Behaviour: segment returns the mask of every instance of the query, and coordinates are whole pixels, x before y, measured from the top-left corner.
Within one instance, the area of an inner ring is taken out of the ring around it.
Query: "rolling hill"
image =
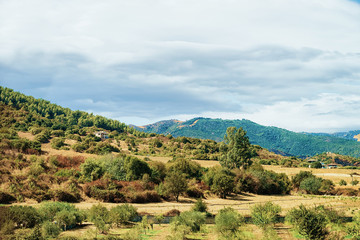
[[[250,139],[251,143],[284,155],[289,155],[302,157],[315,155],[326,152],[330,152],[357,157],[360,157],[360,143],[353,140],[346,134],[333,135],[329,134],[316,134],[298,133],[275,127],[264,126],[248,120],[228,120],[204,118],[195,118],[184,122],[173,120],[162,121],[141,127],[131,126],[141,131],[167,135],[170,134],[175,137],[180,136],[193,137],[205,139],[211,139],[217,141],[222,141],[227,128],[231,126],[241,127],[246,131]]]

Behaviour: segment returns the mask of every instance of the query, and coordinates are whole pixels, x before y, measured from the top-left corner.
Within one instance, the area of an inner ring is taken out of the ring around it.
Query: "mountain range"
[[[162,134],[166,135],[170,134],[175,137],[182,136],[206,139],[211,139],[217,141],[222,141],[227,128],[233,126],[238,128],[242,127],[246,131],[251,143],[281,154],[286,155],[302,157],[311,156],[326,152],[330,152],[357,157],[360,157],[360,142],[356,141],[360,133],[360,130],[330,134],[326,133],[299,133],[276,127],[264,126],[246,119],[238,120],[229,120],[205,118],[195,118],[184,122],[177,120],[166,120],[143,126],[138,126],[130,125],[131,127],[144,132]]]

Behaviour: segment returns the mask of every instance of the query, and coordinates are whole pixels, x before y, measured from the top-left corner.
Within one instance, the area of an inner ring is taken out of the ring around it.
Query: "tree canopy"
[[[228,127],[224,139],[226,145],[223,149],[223,154],[220,160],[220,164],[224,167],[231,169],[243,167],[244,168],[248,168],[252,163],[251,158],[255,155],[250,143],[249,139],[246,135],[246,132],[242,128],[236,129],[236,127]]]

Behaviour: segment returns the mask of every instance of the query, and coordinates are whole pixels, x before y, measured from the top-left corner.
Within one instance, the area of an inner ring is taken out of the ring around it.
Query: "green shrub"
[[[314,177],[310,177],[305,179],[300,183],[300,189],[306,191],[306,193],[315,194],[319,194],[321,186],[322,186],[322,180],[319,178]]]
[[[321,184],[320,191],[327,194],[331,193],[334,189],[335,185],[334,184],[331,180],[327,179],[321,179]]]
[[[61,233],[61,229],[58,225],[48,221],[47,221],[43,223],[41,228],[42,236],[46,238],[55,238]]]
[[[325,239],[328,233],[326,227],[327,222],[326,217],[314,208],[307,208],[302,205],[298,208],[294,208],[289,211],[285,219],[292,224],[297,231],[307,239]]]
[[[51,144],[52,148],[56,149],[60,149],[61,147],[65,146],[65,138],[54,138],[51,140]]]
[[[186,175],[187,178],[194,178],[199,179],[202,177],[201,168],[200,164],[194,161],[188,160],[189,159],[178,158],[169,163],[168,171],[175,171],[180,172]]]
[[[122,225],[128,224],[129,222],[133,221],[136,216],[138,216],[137,209],[134,207],[128,204],[123,204],[112,208],[111,209],[109,213],[109,218],[110,222],[118,226],[118,227]]]
[[[111,223],[109,216],[109,211],[103,206],[99,204],[95,205],[93,205],[88,211],[88,219],[92,222],[93,222],[96,228],[102,233],[106,232],[110,227],[110,223]]]
[[[204,202],[202,198],[201,198],[197,199],[197,200],[195,204],[192,208],[192,211],[205,212],[207,212],[208,208],[206,202]]]
[[[300,186],[301,182],[305,179],[309,178],[313,178],[315,177],[311,172],[307,171],[300,171],[299,173],[294,176],[293,176],[291,181],[293,186],[293,188],[298,189]]]
[[[243,217],[233,209],[231,208],[224,208],[219,211],[215,218],[215,222],[216,230],[223,238],[227,239],[231,239],[235,237],[238,233],[241,226],[244,222],[244,217]]]
[[[283,173],[276,173],[272,171],[268,171],[261,168],[259,169],[254,169],[253,166],[250,170],[246,171],[242,171],[237,174],[235,181],[237,190],[241,192],[242,191],[250,192],[258,194],[288,194],[291,189],[291,183],[288,177]]]
[[[99,179],[104,173],[105,172],[103,168],[99,162],[95,159],[87,159],[80,167],[82,176],[88,181],[93,181]]]
[[[322,168],[322,164],[319,162],[317,161],[310,164],[311,169],[312,168],[318,168],[316,169],[321,168]]]
[[[347,184],[347,182],[343,179],[342,178],[339,182],[339,185],[342,186],[346,186]]]
[[[251,209],[251,214],[252,220],[254,224],[259,226],[264,229],[265,229],[266,226],[274,224],[278,222],[279,220],[279,214],[281,211],[281,207],[271,202],[267,202],[264,204],[258,204],[254,205]]]
[[[34,208],[30,206],[11,206],[9,209],[9,214],[11,217],[10,221],[11,220],[15,223],[17,227],[24,228],[32,228],[36,225],[40,223],[42,220],[40,215],[38,211]]]
[[[205,222],[206,217],[204,213],[193,211],[185,211],[187,212],[183,212],[178,216],[174,217],[170,224],[172,224],[175,231],[176,231],[176,229],[182,226],[186,227],[187,228],[192,232],[199,232],[202,226]]]
[[[316,206],[315,209],[318,213],[323,215],[324,216],[325,216],[327,222],[331,223],[340,224],[343,222],[343,214],[341,214],[337,211],[331,208],[326,207],[323,205],[318,205],[320,206]]]
[[[85,216],[85,214],[78,209],[73,205],[65,202],[53,202],[47,201],[49,202],[42,202],[39,207],[39,211],[41,214],[43,220],[51,222],[57,219],[57,220],[61,222],[61,227],[65,230],[78,224],[81,224],[83,220],[84,222]]]
[[[354,186],[355,186],[360,182],[357,180],[353,180],[352,182],[351,180],[351,185]]]

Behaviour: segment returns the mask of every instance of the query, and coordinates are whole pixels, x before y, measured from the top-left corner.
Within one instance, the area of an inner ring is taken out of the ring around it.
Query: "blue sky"
[[[234,0],[155,0],[109,1],[85,0],[62,1],[40,0],[2,0],[0,6],[0,85],[74,109],[78,109],[103,115],[130,124],[143,125],[166,119],[186,120],[198,116],[229,119],[249,119],[261,124],[275,126],[297,131],[328,132],[356,129],[360,129],[360,5],[354,1],[340,0],[260,0],[256,1]]]

